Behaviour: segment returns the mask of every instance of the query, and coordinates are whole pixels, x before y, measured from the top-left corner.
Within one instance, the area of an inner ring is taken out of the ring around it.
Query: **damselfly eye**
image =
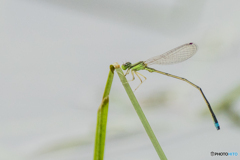
[[[121,66],[123,70],[124,70],[128,69],[131,65],[131,63],[129,62],[127,62]]]

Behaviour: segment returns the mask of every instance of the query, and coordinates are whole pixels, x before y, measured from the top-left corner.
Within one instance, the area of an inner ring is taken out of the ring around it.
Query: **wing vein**
[[[196,44],[192,43],[189,43],[182,45],[162,54],[151,58],[145,61],[144,63],[149,66],[149,65],[158,64],[169,64],[178,63],[186,60],[193,56],[196,52],[197,51],[197,47]]]

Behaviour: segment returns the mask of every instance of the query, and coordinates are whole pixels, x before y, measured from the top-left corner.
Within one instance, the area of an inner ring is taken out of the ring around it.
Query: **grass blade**
[[[109,99],[109,95],[113,79],[114,75],[114,68],[111,64],[110,67],[110,69],[106,85],[101,104],[99,107],[97,115],[97,121],[96,132],[95,141],[94,156],[94,160],[103,160],[104,154],[105,143],[106,131],[107,121],[108,111]]]
[[[125,77],[123,72],[121,68],[120,70],[120,65],[118,63],[114,63],[113,66],[114,66],[123,85],[133,105],[143,125],[154,147],[158,155],[161,160],[167,160],[167,159],[160,145],[157,140],[156,136],[155,135],[142,110],[131,88],[126,78]]]

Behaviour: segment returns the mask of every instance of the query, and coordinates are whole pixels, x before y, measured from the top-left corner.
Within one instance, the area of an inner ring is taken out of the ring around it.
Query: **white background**
[[[144,83],[135,93],[168,159],[193,159],[197,160],[208,159],[235,159],[240,157],[211,157],[209,152],[236,152],[240,155],[240,148],[239,127],[232,121],[230,116],[219,109],[217,104],[223,99],[226,94],[239,85],[240,77],[239,71],[240,63],[240,13],[238,0],[214,0],[208,1],[170,0],[111,1],[107,0],[99,1],[76,0],[64,1],[47,0],[43,1],[14,0],[2,1],[0,3],[0,141],[0,159],[7,160],[67,160],[92,159],[93,155],[95,132],[97,110],[101,100],[109,70],[109,65],[115,62],[121,64],[127,61],[134,63],[163,53],[173,48],[186,43],[193,42],[198,45],[198,52],[190,59],[182,63],[164,66],[151,66],[156,69],[186,78],[201,87],[212,106],[220,123],[221,131],[216,130],[206,105],[199,91],[187,83],[155,73],[139,71],[148,78]],[[128,160],[159,159],[116,74],[115,75],[111,91],[105,153],[105,160]],[[239,100],[233,108],[239,116]],[[140,83],[137,78],[131,85],[133,89]]]

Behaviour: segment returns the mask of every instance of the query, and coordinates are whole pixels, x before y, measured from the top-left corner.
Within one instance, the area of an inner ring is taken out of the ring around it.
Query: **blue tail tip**
[[[220,130],[220,126],[219,123],[215,123],[215,126],[217,130]]]

